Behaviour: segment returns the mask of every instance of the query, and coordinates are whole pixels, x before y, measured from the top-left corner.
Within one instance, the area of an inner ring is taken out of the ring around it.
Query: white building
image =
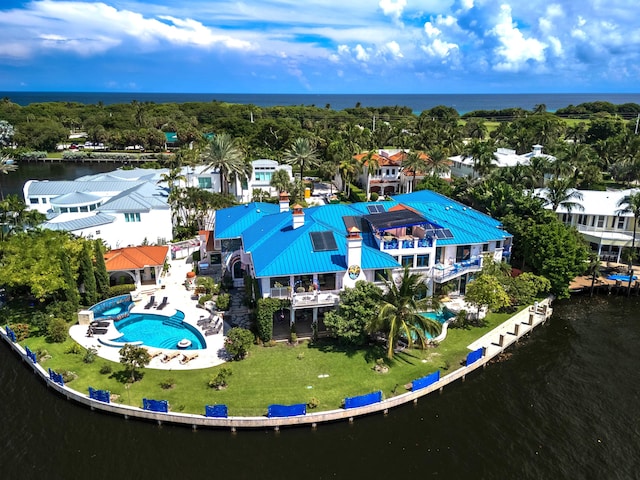
[[[638,190],[605,191],[579,190],[582,195],[582,200],[573,200],[582,206],[584,210],[574,208],[569,211],[561,204],[555,211],[562,223],[576,227],[591,247],[592,251],[597,252],[602,261],[620,262],[622,248],[631,246],[633,242],[634,216],[630,213],[620,213],[622,207],[618,205],[621,200]],[[542,191],[536,189],[536,194],[543,196]],[[640,239],[637,238],[635,244],[640,247]]]
[[[515,150],[506,148],[498,148],[494,154],[494,166],[498,168],[513,167],[517,165],[529,165],[532,157],[545,157],[551,161],[555,161],[555,157],[542,153],[542,145],[534,145],[532,151],[526,154],[518,155]],[[466,157],[463,155],[458,155],[449,158],[451,162],[450,171],[452,177],[464,177],[479,178],[480,176],[474,169],[475,160],[471,157]]]
[[[169,170],[133,169],[135,170],[119,170],[103,174],[87,176],[71,181],[43,181],[33,180],[27,181],[23,188],[24,199],[27,206],[47,215],[47,220],[41,227],[56,230],[65,230],[79,236],[103,239],[112,249],[146,242],[155,243],[164,243],[172,239],[172,223],[170,207],[167,202],[168,194],[166,187],[158,184],[161,175]]]

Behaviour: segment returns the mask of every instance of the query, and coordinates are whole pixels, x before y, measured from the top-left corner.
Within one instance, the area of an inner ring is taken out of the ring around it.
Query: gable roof
[[[262,218],[279,212],[279,205],[272,204],[261,202],[253,202],[248,204],[219,210],[216,212],[215,231],[215,235],[216,239],[229,239],[240,238],[243,232],[256,223]]]
[[[147,266],[158,266],[163,265],[168,253],[168,246],[139,246],[135,247],[128,247],[112,250],[105,253],[105,263],[107,271],[115,271],[137,269],[141,269]]]

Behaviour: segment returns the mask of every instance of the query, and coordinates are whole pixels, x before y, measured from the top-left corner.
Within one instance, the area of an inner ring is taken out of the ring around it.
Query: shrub
[[[268,342],[272,339],[273,333],[273,319],[276,312],[282,308],[282,303],[279,299],[271,298],[262,298],[257,301],[256,321],[258,337],[264,342]]]
[[[78,354],[82,353],[82,348],[79,344],[75,343],[74,343],[70,345],[70,346],[66,348],[65,353],[68,354]]]
[[[227,379],[232,375],[232,371],[229,369],[224,367],[220,369],[220,370],[216,376],[211,379],[208,383],[209,388],[214,388],[218,390],[228,387]]]
[[[20,342],[24,340],[29,337],[30,332],[30,328],[28,324],[22,323],[19,323],[11,325],[12,330],[15,332],[17,341]]]
[[[379,194],[376,192],[371,192],[370,195],[370,200],[373,201],[377,201],[379,197]]]
[[[78,378],[78,376],[75,372],[69,371],[63,371],[61,374],[65,384],[71,382],[76,379]]]
[[[165,390],[173,388],[175,384],[175,379],[170,377],[160,381],[159,386],[163,389]]]
[[[42,363],[47,360],[51,358],[51,356],[46,349],[39,349],[35,352],[37,357],[38,363]]]
[[[198,300],[198,304],[201,306],[205,304],[204,303],[211,300],[212,299],[212,295],[210,294],[206,294],[201,296],[200,296]]]
[[[67,323],[63,319],[59,318],[53,318],[49,323],[47,329],[47,339],[52,342],[57,343],[62,343],[67,339],[68,329]]]
[[[361,202],[365,202],[366,200],[366,196],[364,191],[356,186],[352,184],[349,198],[352,202],[356,203]]]
[[[315,397],[312,397],[307,404],[307,406],[309,409],[313,409],[317,408],[320,404],[319,400]]]
[[[238,327],[234,327],[229,331],[225,340],[225,348],[227,352],[232,358],[234,360],[241,360],[246,356],[254,340],[253,334],[248,330]]]
[[[136,288],[135,284],[120,284],[122,285],[117,285],[109,287],[109,292],[107,298],[121,295],[129,293]]]
[[[230,294],[226,293],[222,293],[220,294],[219,294],[216,301],[216,305],[219,310],[224,311],[228,310],[230,303],[231,298]]]
[[[112,368],[110,365],[106,364],[105,364],[101,366],[99,372],[104,375],[112,373]]]
[[[97,349],[91,347],[86,350],[86,351],[82,359],[84,363],[90,364],[94,362],[96,358],[97,354]]]

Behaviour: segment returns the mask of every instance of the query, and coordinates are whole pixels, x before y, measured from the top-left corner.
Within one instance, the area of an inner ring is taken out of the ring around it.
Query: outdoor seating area
[[[208,317],[201,316],[199,320],[197,321],[197,325],[204,331],[204,335],[207,336],[219,334],[222,330],[223,326],[223,320],[220,315],[216,315],[212,317]]]

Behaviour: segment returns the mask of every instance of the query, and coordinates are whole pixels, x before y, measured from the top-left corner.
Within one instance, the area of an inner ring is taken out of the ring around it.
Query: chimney
[[[280,193],[279,200],[280,213],[284,212],[289,211],[289,197],[288,193],[283,191],[284,192]]]
[[[292,222],[292,226],[294,230],[304,225],[305,222],[304,219],[305,214],[304,214],[302,205],[297,204],[293,206]]]
[[[542,150],[543,146],[538,144],[534,145],[533,146],[533,155],[534,157],[541,156],[542,154]]]
[[[347,240],[347,253],[346,257],[347,269],[343,281],[343,285],[349,288],[353,288],[358,280],[365,280],[365,276],[361,266],[362,244],[362,238],[360,234],[360,230],[355,226],[348,229]]]

